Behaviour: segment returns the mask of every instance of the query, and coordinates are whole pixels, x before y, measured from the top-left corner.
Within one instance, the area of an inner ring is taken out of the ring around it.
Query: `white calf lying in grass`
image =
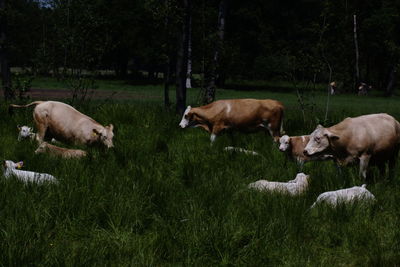
[[[20,180],[24,182],[35,182],[39,183],[47,181],[50,182],[57,182],[56,178],[50,174],[33,172],[31,171],[18,170],[15,168],[20,168],[23,166],[23,162],[14,163],[14,162],[9,160],[5,160],[3,164],[4,169],[4,173],[3,173],[5,178],[8,178],[13,176]]]
[[[32,127],[26,126],[20,126],[18,125],[17,127],[19,131],[18,140],[18,141],[22,141],[20,140],[25,139],[36,140],[37,134],[33,132],[33,131]],[[53,138],[52,138],[51,142],[54,143],[60,143]]]
[[[335,191],[331,191],[325,192],[319,195],[317,199],[310,208],[312,209],[317,205],[321,203],[325,203],[335,208],[339,203],[351,203],[357,201],[357,200],[362,201],[366,201],[371,202],[375,201],[374,195],[366,189],[366,183],[361,186],[355,186],[351,188],[343,189]]]
[[[248,187],[254,189],[256,189],[262,191],[278,192],[282,193],[286,193],[290,195],[297,195],[301,194],[307,190],[309,185],[309,175],[307,175],[303,173],[298,173],[295,179],[287,182],[276,182],[265,180],[260,180],[253,183],[250,183]]]
[[[42,153],[47,153],[54,156],[59,156],[65,158],[79,158],[87,156],[87,152],[79,149],[69,149],[60,147],[50,144],[46,142],[42,142],[39,146],[35,151],[35,154]]]
[[[254,151],[244,149],[239,147],[228,146],[224,148],[224,151],[230,151],[239,152],[249,155],[256,155],[254,156],[260,155],[260,154]]]

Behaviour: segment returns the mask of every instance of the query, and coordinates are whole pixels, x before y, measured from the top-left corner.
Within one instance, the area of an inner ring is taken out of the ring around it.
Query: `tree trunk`
[[[227,0],[221,0],[219,6],[218,18],[217,35],[217,39],[215,47],[213,60],[210,67],[210,71],[207,76],[208,83],[203,99],[203,103],[209,103],[215,100],[216,90],[216,81],[219,80],[219,65],[218,67],[220,55],[223,45],[225,27],[225,23],[227,4]]]
[[[186,107],[186,77],[187,71],[188,55],[189,25],[191,14],[191,0],[183,0],[183,7],[184,13],[182,26],[182,30],[180,34],[179,42],[178,47],[176,71],[177,80],[176,95],[176,110],[178,114],[183,114]]]
[[[354,87],[357,91],[360,81],[359,62],[359,52],[358,48],[357,31],[357,21],[355,13],[353,17],[354,25],[354,29],[353,27],[354,35],[355,53],[355,82]]]
[[[6,33],[7,29],[7,23],[6,16],[2,15],[0,21],[0,60],[2,79],[2,88],[4,93],[4,97],[6,101],[11,99],[15,97],[12,91],[11,84],[11,76],[10,67],[8,62],[7,45]],[[5,9],[6,8],[5,1],[7,0],[0,0],[0,11],[4,14],[6,14]]]
[[[393,91],[396,81],[397,66],[398,65],[394,64],[391,69],[390,72],[388,84],[386,88],[386,96],[391,96],[393,95]]]
[[[192,54],[192,20],[190,16],[189,22],[189,26],[188,24],[189,29],[188,42],[188,48],[187,69],[186,84],[186,88],[192,88],[191,82],[192,72],[192,62],[191,58]]]

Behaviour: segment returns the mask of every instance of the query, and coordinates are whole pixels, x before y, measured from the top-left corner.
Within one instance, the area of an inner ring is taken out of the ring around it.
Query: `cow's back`
[[[347,118],[340,123],[329,128],[334,133],[338,134],[340,136],[338,143],[349,148],[348,150],[353,150],[359,152],[377,153],[384,152],[389,149],[399,146],[400,142],[400,125],[393,117],[384,113],[376,114],[366,115],[354,118]]]
[[[63,139],[74,139],[83,135],[82,131],[89,131],[85,127],[90,128],[92,123],[96,123],[93,119],[81,113],[72,107],[64,103],[55,101],[47,101],[36,106],[34,110],[34,118],[37,123],[43,123],[47,125],[49,131],[54,135]]]

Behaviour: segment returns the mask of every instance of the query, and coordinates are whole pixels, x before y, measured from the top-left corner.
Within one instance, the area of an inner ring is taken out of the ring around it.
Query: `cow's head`
[[[47,147],[48,143],[46,142],[42,142],[39,146],[35,151],[34,153],[37,154],[41,153],[45,153],[47,149],[48,145]]]
[[[283,135],[283,136],[279,138],[279,150],[283,152],[287,151],[289,149],[290,145],[290,137],[287,135]]]
[[[331,132],[326,128],[320,125],[318,125],[316,129],[311,133],[310,138],[310,139],[304,150],[304,154],[308,156],[313,156],[322,155],[330,150],[332,141],[339,139],[339,136],[336,135]]]
[[[22,139],[29,138],[33,133],[33,131],[31,127],[25,126],[20,126],[18,125],[17,127],[19,131],[18,140],[19,142]]]
[[[93,131],[93,135],[98,138],[98,141],[102,143],[108,148],[110,148],[114,146],[113,143],[113,136],[114,138],[113,129],[113,125],[111,124],[108,126],[102,127],[102,129],[98,129],[94,128]]]
[[[23,167],[23,161],[17,162],[19,163],[14,163],[13,161],[9,160],[4,160],[3,165],[5,169],[14,169],[18,168],[19,169]]]
[[[181,128],[185,128],[189,126],[190,126],[193,115],[193,113],[191,113],[191,106],[188,106],[185,111],[182,117],[182,119],[179,125]]]

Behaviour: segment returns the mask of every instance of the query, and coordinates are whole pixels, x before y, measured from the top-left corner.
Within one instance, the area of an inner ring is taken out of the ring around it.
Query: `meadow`
[[[38,265],[43,266],[105,266],[169,266],[245,265],[250,266],[393,266],[400,262],[400,168],[396,167],[396,177],[392,180],[379,176],[377,170],[373,169],[374,178],[367,187],[377,198],[377,203],[369,207],[357,204],[332,208],[322,206],[312,211],[307,210],[320,193],[363,184],[363,180],[359,179],[357,167],[344,168],[339,174],[331,162],[315,162],[306,164],[303,171],[311,176],[311,185],[307,193],[297,197],[257,192],[247,189],[249,183],[263,178],[279,181],[294,179],[299,167],[285,158],[269,136],[263,133],[223,135],[210,147],[209,134],[199,129],[181,129],[177,126],[181,118],[172,112],[166,112],[162,105],[162,99],[145,98],[129,101],[93,101],[78,109],[103,124],[114,123],[115,129],[114,148],[109,150],[99,147],[88,147],[89,157],[79,160],[65,160],[44,155],[35,155],[36,143],[28,141],[18,142],[16,124],[33,125],[32,109],[19,110],[11,117],[2,101],[0,121],[0,158],[25,162],[24,169],[53,174],[59,179],[59,184],[27,184],[0,176],[0,266]],[[314,111],[306,111],[305,121],[294,92],[241,91],[219,90],[217,98],[270,98],[282,101],[286,107],[284,129],[289,135],[308,134],[324,119],[326,95],[321,92],[306,96]],[[372,113],[385,112],[400,120],[399,98],[361,97],[350,95],[332,96],[326,126],[340,121],[346,117]],[[227,144],[258,151],[263,156],[253,156],[222,151]],[[196,105],[197,89],[190,89],[187,103]],[[153,86],[151,93],[162,95],[162,87]],[[127,90],[146,91],[138,86]]]

